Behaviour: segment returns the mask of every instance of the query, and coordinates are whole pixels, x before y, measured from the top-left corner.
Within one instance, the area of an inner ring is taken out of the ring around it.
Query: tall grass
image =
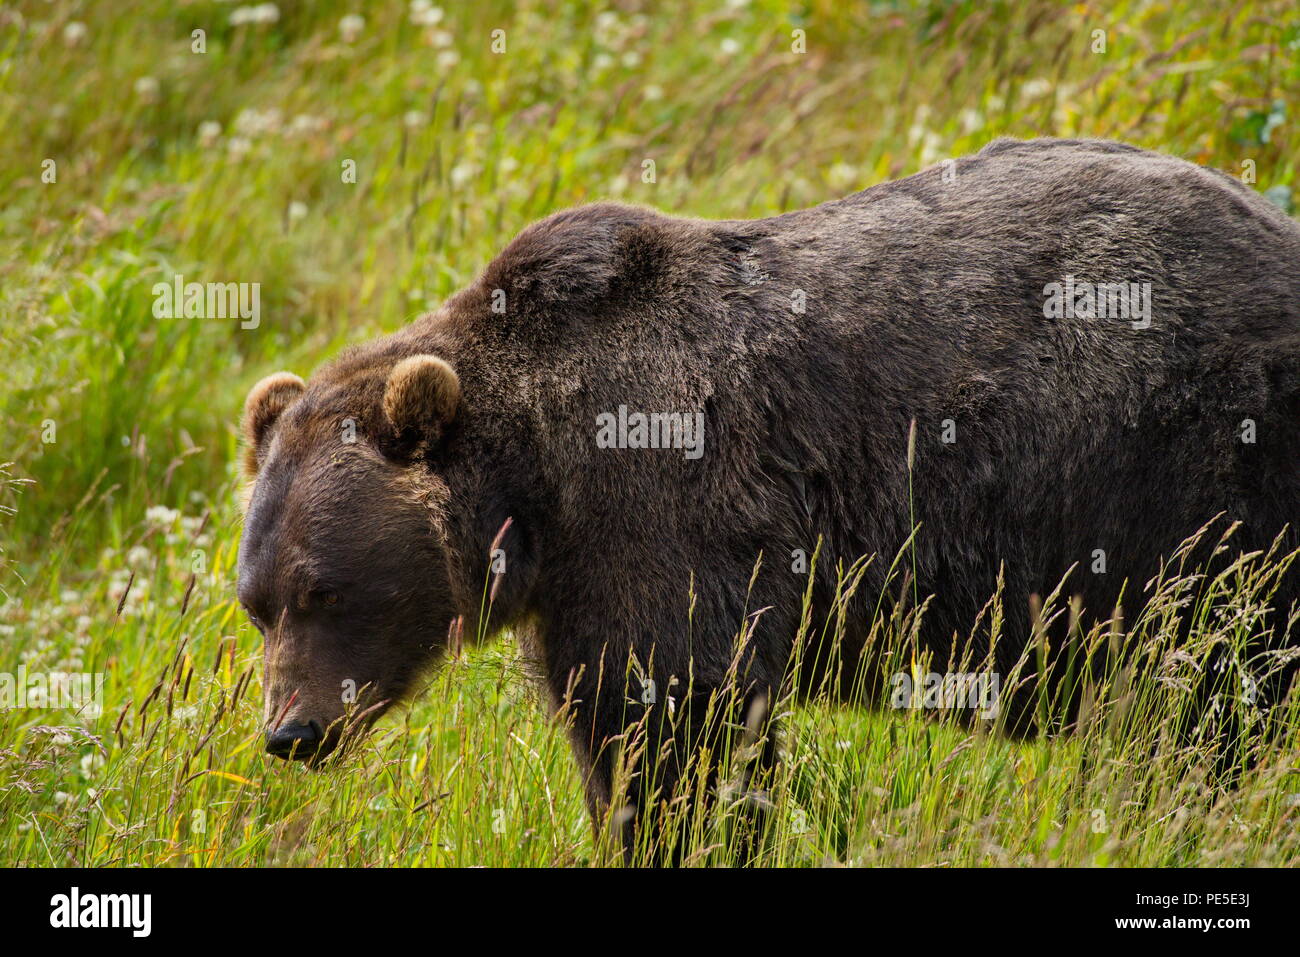
[[[265,760],[259,750],[259,640],[233,603],[233,553],[238,540],[235,420],[247,386],[276,367],[306,373],[346,343],[398,327],[469,280],[518,228],[555,208],[608,196],[708,218],[761,216],[816,203],[978,148],[997,134],[1119,137],[1238,173],[1253,163],[1258,188],[1289,209],[1298,156],[1291,128],[1300,85],[1300,18],[1285,0],[1205,7],[1160,3],[753,3],[595,6],[488,2],[445,8],[280,2],[277,23],[232,25],[233,3],[102,4],[29,0],[0,11],[0,355],[1,482],[0,487],[0,667],[107,673],[102,716],[33,709],[0,710],[0,862],[32,864],[558,864],[611,862],[615,852],[593,841],[563,730],[545,717],[508,639],[452,660],[417,703],[324,775]],[[1178,569],[1153,594],[1193,579],[1194,641],[1171,651],[1175,597],[1160,597],[1124,634],[1155,670],[1104,675],[1076,735],[1019,741],[943,718],[780,701],[786,755],[771,782],[741,782],[708,820],[689,821],[689,860],[712,864],[734,858],[731,823],[743,805],[770,801],[762,863],[1288,864],[1296,862],[1295,716],[1233,790],[1206,783],[1202,743],[1164,741],[1188,709],[1180,697],[1211,647],[1232,647],[1285,556],[1254,557],[1221,583]],[[263,322],[154,319],[150,288],[178,273],[197,281],[261,283]],[[906,658],[921,608],[878,624],[880,648]],[[364,29],[345,39],[339,20],[361,12]],[[506,30],[507,52],[491,52],[493,29]],[[986,627],[1026,609],[992,608]],[[807,53],[792,52],[793,30],[806,30]],[[202,28],[207,52],[192,53],[192,30]]]
[[[30,668],[110,671],[109,707],[100,719],[49,720],[16,712],[6,728],[0,811],[9,861],[36,864],[161,864],[528,865],[621,862],[618,845],[592,839],[577,773],[559,723],[550,721],[508,645],[455,657],[429,682],[418,705],[315,771],[263,757],[258,653],[231,605],[206,593],[229,573],[230,549],[214,551],[214,567],[190,586],[195,522],[159,514],[136,547],[137,577],[103,581],[79,594],[63,587],[35,609],[36,639],[24,653]],[[1299,861],[1300,719],[1294,699],[1271,717],[1280,730],[1268,737],[1251,725],[1266,720],[1237,675],[1277,579],[1297,557],[1274,552],[1245,555],[1211,577],[1175,562],[1145,589],[1143,611],[1119,634],[1114,623],[1098,623],[1078,637],[1084,658],[1098,661],[1077,714],[1060,693],[1042,704],[1046,726],[1072,725],[1070,736],[1014,738],[1002,733],[1003,712],[984,720],[964,707],[927,707],[919,688],[903,701],[887,695],[879,712],[839,706],[825,690],[808,702],[785,697],[732,736],[730,747],[688,764],[685,776],[701,789],[716,776],[720,800],[662,808],[655,833],[642,832],[632,861],[658,860],[665,850],[652,842],[684,839],[679,856],[687,863],[962,865],[1291,865]],[[925,611],[877,614],[871,640],[886,674],[989,670],[993,661],[929,661],[916,641]],[[772,732],[766,717],[779,717],[781,760],[769,775],[746,779],[743,769]],[[119,662],[122,632],[142,628],[157,647],[148,669]],[[1231,785],[1216,777],[1222,740],[1212,723],[1242,717],[1241,736],[1226,743],[1237,764]],[[1207,710],[1198,679],[1224,660],[1234,663]],[[845,626],[834,610],[822,621],[807,615],[800,640]],[[996,637],[1007,612],[996,595],[980,625]],[[73,615],[78,629],[66,652],[48,637]],[[623,746],[629,763],[645,748],[645,729],[632,727]],[[756,850],[744,832],[757,805],[765,827]],[[654,803],[654,776],[626,783]],[[734,705],[724,694],[702,704],[721,713]],[[1176,641],[1183,621],[1196,623],[1190,643]],[[849,571],[840,595],[848,597],[861,578]],[[685,719],[690,687],[675,689]],[[1048,599],[1040,615],[1069,614]],[[738,663],[750,628],[737,632]],[[1122,637],[1128,656],[1110,654]],[[1004,696],[1017,679],[1002,675]],[[629,673],[629,697],[641,684]]]

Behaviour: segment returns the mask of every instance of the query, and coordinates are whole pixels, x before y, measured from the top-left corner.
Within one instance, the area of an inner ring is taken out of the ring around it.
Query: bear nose
[[[323,738],[319,724],[313,720],[305,724],[283,725],[267,733],[266,740],[266,752],[274,756],[294,760],[305,760],[314,756]]]

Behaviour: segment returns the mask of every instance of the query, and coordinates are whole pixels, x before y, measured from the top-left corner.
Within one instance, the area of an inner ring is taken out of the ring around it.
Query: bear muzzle
[[[266,750],[268,754],[284,759],[309,761],[323,759],[333,748],[333,744],[323,731],[319,723],[311,719],[305,724],[294,724],[284,723],[266,732]]]

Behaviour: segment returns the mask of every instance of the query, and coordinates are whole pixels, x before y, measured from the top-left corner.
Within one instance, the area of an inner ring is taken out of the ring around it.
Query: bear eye
[[[340,597],[337,591],[330,589],[323,589],[316,592],[317,601],[326,606],[333,606],[337,604]]]

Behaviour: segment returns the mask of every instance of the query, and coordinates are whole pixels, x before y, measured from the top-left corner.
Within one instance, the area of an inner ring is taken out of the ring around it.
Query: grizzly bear
[[[791,661],[802,656],[798,685],[873,695],[884,679],[869,675],[868,630],[879,603],[925,603],[918,640],[945,661],[997,591],[1008,609],[993,663],[1008,672],[1032,640],[1031,603],[1063,582],[1080,615],[1103,620],[1137,593],[1187,537],[1218,517],[1240,523],[1232,553],[1296,543],[1300,514],[1300,227],[1233,177],[1128,145],[1093,140],[996,140],[979,153],[812,208],[758,220],[695,221],[610,202],[561,211],[524,229],[471,285],[399,332],[349,350],[307,381],[279,372],[252,388],[243,417],[251,491],[239,554],[238,597],[265,638],[267,750],[317,761],[407,693],[450,643],[511,630],[519,639],[571,734],[595,821],[616,821],[629,842],[646,813],[686,791],[691,756],[746,728],[794,681]],[[1300,595],[1291,574],[1278,587],[1269,643],[1295,646],[1286,615]],[[1033,710],[1011,693],[1006,728],[1029,728]],[[851,562],[861,576],[853,602],[837,600]],[[890,571],[900,548],[907,553],[905,576]],[[756,761],[774,760],[770,736]]]

